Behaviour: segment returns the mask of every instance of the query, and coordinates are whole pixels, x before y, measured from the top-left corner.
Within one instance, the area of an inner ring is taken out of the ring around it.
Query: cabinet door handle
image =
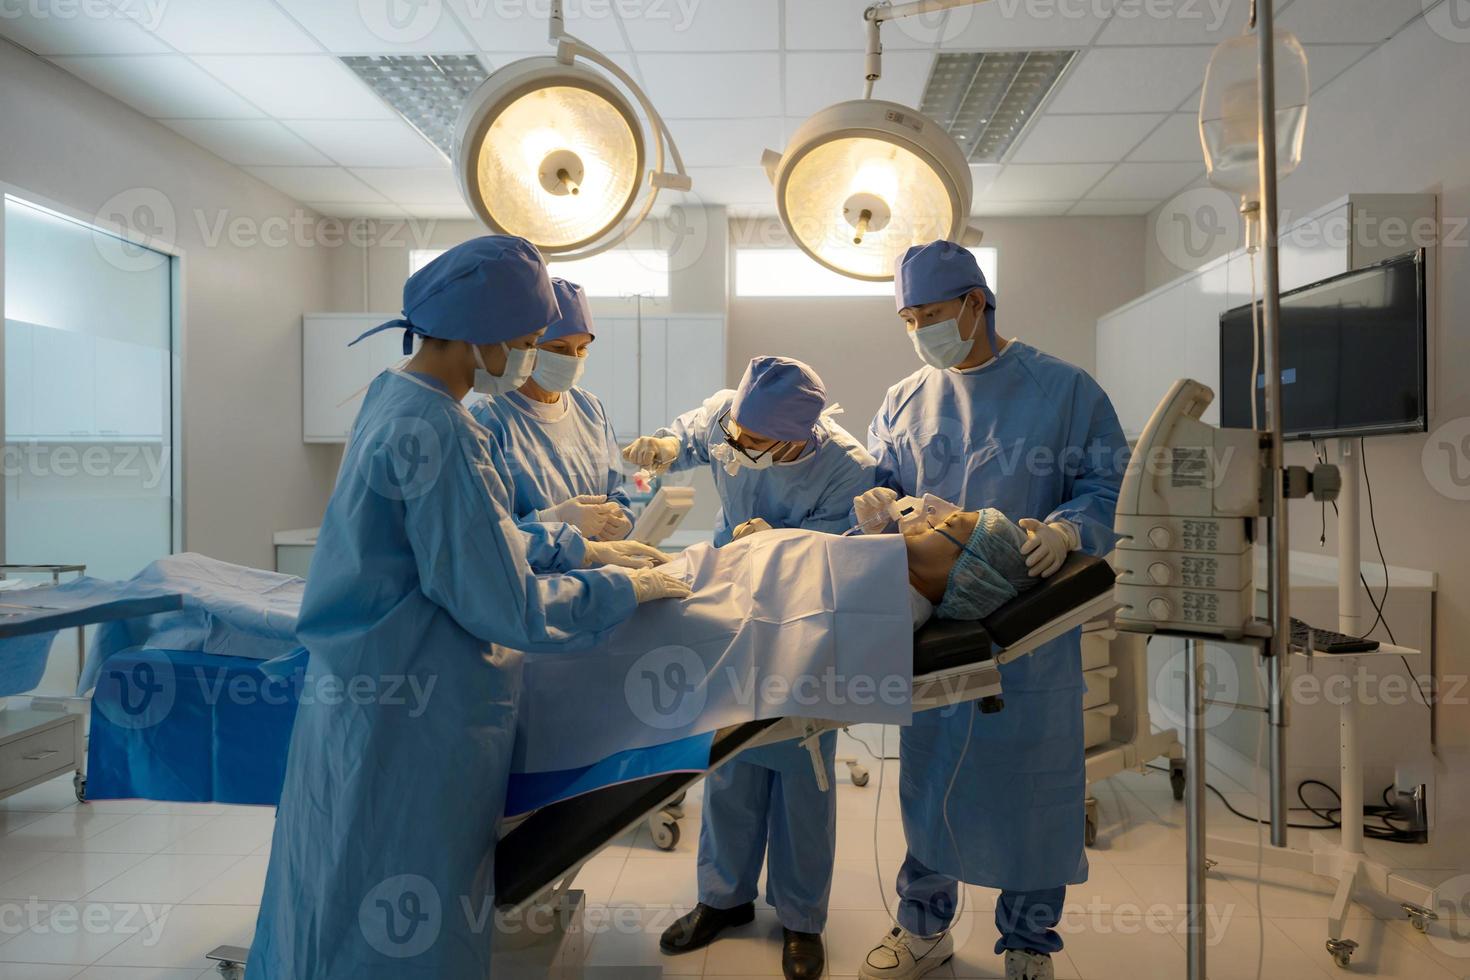
[[[22,761],[39,761],[54,755],[58,754],[59,750],[47,750],[38,753],[22,757]]]

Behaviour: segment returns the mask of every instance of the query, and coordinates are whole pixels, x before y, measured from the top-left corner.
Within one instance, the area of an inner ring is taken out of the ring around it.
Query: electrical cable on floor
[[[896,756],[889,757],[874,750],[865,739],[855,734],[848,728],[843,728],[843,733],[861,745],[868,755],[876,761],[898,761],[900,757]]]

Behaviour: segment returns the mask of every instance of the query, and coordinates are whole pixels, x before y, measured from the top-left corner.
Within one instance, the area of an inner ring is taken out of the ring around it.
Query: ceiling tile
[[[1324,86],[1350,67],[1373,49],[1373,45],[1318,45],[1304,45],[1308,59],[1308,71],[1311,87],[1314,92]]]
[[[640,54],[647,52],[722,51],[775,51],[779,49],[780,28],[779,7],[776,0],[743,0],[711,3],[694,1],[658,0],[654,2],[612,4],[624,8],[623,23],[633,50]]]
[[[322,46],[335,54],[399,54],[413,52],[458,53],[474,51],[474,44],[441,2],[401,3],[397,0],[376,0],[362,3],[350,2],[325,3],[320,0],[276,0],[277,4]],[[409,13],[406,18],[395,15]]]
[[[1177,113],[1171,115],[1128,156],[1129,160],[1148,162],[1190,162],[1203,160],[1197,113]]]
[[[1111,16],[1095,43],[1099,45],[1216,44],[1225,39],[1241,34],[1247,19],[1251,0],[1118,0]]]
[[[449,11],[481,50],[493,52],[528,52],[551,55],[555,50],[548,40],[548,3],[544,0],[446,0]],[[566,32],[603,52],[628,50],[619,27],[617,8],[621,5],[610,0],[566,3],[565,18]],[[677,7],[675,0],[661,0],[666,7]],[[363,0],[367,2],[383,3],[387,0]]]
[[[325,55],[275,56],[201,56],[194,59],[199,65],[269,114],[279,119],[379,119],[394,118],[393,112],[349,70],[334,58]]]
[[[1168,163],[1125,162],[1119,164],[1086,195],[1090,200],[1163,200],[1204,172],[1203,160],[1195,163],[1182,162]]]
[[[1072,205],[1072,201],[1001,201],[986,199],[976,200],[972,208],[972,217],[1024,217],[1057,216],[1065,214]]]
[[[303,203],[324,216],[342,219],[365,218],[377,218],[381,219],[404,218],[409,214],[395,204],[381,203],[308,202]]]
[[[688,171],[693,181],[693,193],[702,201],[709,204],[764,205],[770,213],[775,211],[774,193],[764,170],[758,166],[748,167],[689,167]]]
[[[261,112],[182,55],[61,56],[51,60],[96,88],[132,106],[146,115],[157,117],[251,118],[261,116]]]
[[[413,204],[464,205],[453,172],[449,167],[434,168],[353,168],[351,173],[390,200],[403,205]]]
[[[154,31],[155,35],[178,51],[187,54],[279,54],[316,52],[320,50],[315,41],[269,0],[166,0],[161,6],[163,13]]]
[[[345,169],[334,167],[245,167],[247,172],[277,188],[298,201],[325,201],[341,203],[385,203],[384,197],[364,184]]]
[[[970,164],[969,169],[971,174],[973,195],[978,197],[991,186],[1004,168],[999,164]]]
[[[1135,146],[1165,117],[1157,114],[1063,115],[1048,113],[1035,120],[1012,157],[1014,163],[1115,162]]]
[[[762,151],[768,148],[780,151],[784,150],[783,121],[779,116],[757,119],[710,120],[680,119],[666,120],[687,166],[746,166],[758,164]]]
[[[1126,200],[1084,200],[1076,203],[1066,213],[1070,216],[1122,216],[1145,215],[1160,205],[1158,200],[1130,201]]]
[[[476,220],[468,205],[461,202],[457,204],[426,204],[408,203],[400,206],[413,218],[431,221],[448,220]],[[425,235],[421,240],[427,241],[429,236]]]
[[[853,100],[862,97],[864,82],[863,55],[858,51],[840,53],[810,52],[788,54],[786,58],[786,111],[788,115],[804,117],[837,102]],[[883,60],[883,76],[875,85],[874,97],[911,106],[919,105],[935,58],[932,52],[898,51],[886,53]]]
[[[1110,164],[1012,164],[1004,167],[984,196],[992,201],[1072,201],[1084,195],[1110,168]]]
[[[277,121],[265,119],[239,120],[207,119],[164,119],[164,123],[188,139],[237,166],[305,166],[330,165],[331,161]]]
[[[648,93],[661,114],[667,117],[710,118],[759,117],[781,115],[781,95],[779,83],[779,56],[773,53],[725,53],[721,54],[654,54],[638,56]]]
[[[945,50],[993,50],[1011,48],[1036,49],[1074,48],[1087,46],[1106,23],[1115,0],[1091,0],[1087,2],[1022,2],[1018,0],[996,0],[969,7],[961,7],[951,11],[941,37],[941,47]]]
[[[866,44],[865,9],[872,5],[872,0],[787,0],[785,7],[785,43],[787,51],[808,50],[840,50],[860,56]],[[943,34],[944,16],[924,15],[885,24],[881,35],[885,51],[920,48],[932,48]]]
[[[1142,47],[1138,48],[1095,48],[1085,53],[1063,81],[1060,89],[1048,106],[1048,111],[1059,113],[1132,112],[1170,112],[1200,87],[1211,51],[1209,47]]]
[[[402,120],[310,120],[290,121],[286,123],[294,132],[320,150],[338,165],[350,167],[433,167],[447,164],[440,152]]]
[[[1423,0],[1297,0],[1279,16],[1277,26],[1291,30],[1304,44],[1323,43],[1377,43],[1387,39],[1424,10],[1428,4]]]
[[[122,11],[109,9],[109,15],[101,17],[75,17],[68,19],[53,17],[0,16],[0,34],[41,55],[125,54],[169,53],[167,46],[153,37],[148,29],[154,21],[145,15],[136,20]]]

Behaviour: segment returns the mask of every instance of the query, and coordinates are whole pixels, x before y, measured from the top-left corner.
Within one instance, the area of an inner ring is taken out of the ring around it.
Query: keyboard
[[[1329,630],[1313,627],[1294,616],[1291,620],[1291,646],[1300,650],[1312,649],[1319,653],[1334,654],[1362,653],[1377,650],[1380,645],[1379,641],[1357,637]]]

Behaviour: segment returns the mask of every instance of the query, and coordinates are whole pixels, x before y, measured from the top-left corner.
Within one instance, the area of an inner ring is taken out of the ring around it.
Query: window
[[[4,201],[5,561],[30,564],[85,563],[88,574],[109,580],[132,577],[147,563],[172,552],[176,540],[174,502],[174,385],[173,258],[8,196]]]
[[[815,297],[894,296],[892,282],[873,282],[849,278],[827,269],[796,248],[745,248],[736,250],[735,295],[750,297]],[[997,248],[987,246],[972,249],[991,289],[998,293]]]
[[[590,297],[627,297],[637,295],[662,298],[669,296],[669,256],[665,250],[616,248],[589,258],[575,261],[549,260],[549,274],[580,284]],[[446,250],[440,249],[415,249],[410,251],[410,273],[416,272]]]

